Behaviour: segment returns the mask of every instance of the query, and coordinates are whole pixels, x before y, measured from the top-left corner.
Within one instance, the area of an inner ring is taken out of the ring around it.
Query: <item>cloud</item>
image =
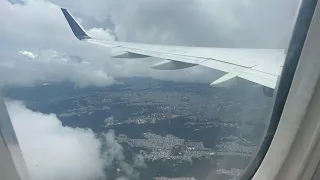
[[[127,177],[131,179],[137,179],[139,176],[139,174],[131,165],[126,162],[125,157],[123,153],[123,149],[121,145],[116,141],[114,131],[110,130],[107,134],[104,134],[105,140],[106,149],[108,149],[109,150],[104,153],[104,158],[106,163],[108,167],[118,167],[118,169],[124,177],[120,177],[122,178],[126,178]],[[143,160],[143,156],[142,159],[140,160]]]
[[[128,178],[124,177],[120,177],[115,180],[130,180]]]
[[[21,54],[26,56],[31,59],[34,60],[37,56],[31,52],[25,51],[26,50],[18,52],[21,53]]]
[[[145,164],[144,157],[140,154],[138,154],[134,156],[133,162],[133,166],[139,168],[145,168],[146,166],[146,162]]]
[[[38,83],[55,82],[69,81],[74,82],[77,87],[84,87],[92,85],[99,86],[105,86],[116,82],[113,77],[110,77],[102,68],[95,64],[85,61],[79,56],[72,56],[64,53],[60,53],[52,49],[48,49],[36,53],[27,51],[26,50],[20,51],[18,55],[13,59],[0,61],[0,85],[15,85],[30,86],[34,85]]]
[[[127,163],[123,153],[123,147],[115,140],[115,136],[113,131],[106,133],[103,140],[98,139],[96,134],[89,129],[74,128],[61,126],[62,124],[55,114],[43,114],[39,112],[35,112],[28,109],[19,101],[6,101],[7,107],[24,157],[32,180],[54,180],[58,179],[79,180],[104,179],[109,176],[104,170],[116,166],[123,172],[121,176],[131,178],[138,178],[138,173],[131,165]],[[144,161],[143,158],[139,160]]]
[[[110,30],[105,30],[101,28],[93,28],[88,30],[88,34],[89,34],[93,37],[97,39],[100,39],[110,41],[114,41],[114,37],[110,34],[112,33],[108,31]]]
[[[100,153],[101,142],[96,138],[94,133],[90,130],[77,128],[63,127],[61,123],[57,118],[55,114],[44,114],[26,109],[26,107],[20,102],[7,102],[8,110],[23,154],[30,174],[32,179],[37,180],[65,179],[76,180],[85,180],[105,177],[104,176],[104,162]]]

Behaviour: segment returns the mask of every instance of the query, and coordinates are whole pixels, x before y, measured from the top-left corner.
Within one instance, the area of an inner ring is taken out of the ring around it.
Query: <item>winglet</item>
[[[89,39],[91,38],[85,31],[81,26],[73,17],[68,11],[67,9],[63,8],[61,8],[61,10],[63,13],[67,21],[75,36],[80,40]]]

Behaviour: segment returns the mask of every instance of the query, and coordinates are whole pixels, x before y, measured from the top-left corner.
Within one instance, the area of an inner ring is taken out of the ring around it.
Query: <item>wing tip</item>
[[[66,8],[62,8],[62,7],[60,8],[71,29],[72,30],[74,35],[80,40],[88,39],[92,39],[91,38],[81,26],[74,18],[69,12]]]

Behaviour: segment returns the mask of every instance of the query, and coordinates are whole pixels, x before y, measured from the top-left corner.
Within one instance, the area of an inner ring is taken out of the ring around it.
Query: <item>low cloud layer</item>
[[[133,161],[133,167],[141,168],[145,168],[146,166],[146,162],[145,164],[144,157],[140,154],[136,155],[135,154]]]
[[[59,82],[66,81],[70,81],[74,83],[78,87],[84,87],[92,85],[99,86],[105,86],[111,84],[115,82],[114,78],[107,75],[103,68],[98,67],[96,64],[85,61],[79,56],[74,56],[63,53],[60,53],[51,49],[38,52],[32,52],[24,50],[17,52],[13,58],[9,60],[4,60],[0,62],[0,85],[5,85],[3,84],[11,85],[28,86],[32,86],[36,84]]]
[[[105,134],[103,140],[98,139],[96,134],[89,129],[74,128],[68,127],[63,127],[60,121],[55,114],[43,114],[39,112],[35,112],[28,109],[20,102],[16,101],[7,101],[8,110],[24,157],[32,180],[55,180],[59,179],[76,180],[104,179],[108,177],[107,169],[117,165],[123,171],[122,176],[132,179],[138,177],[138,174],[134,167],[127,163],[123,153],[122,146],[115,140],[115,136],[113,130]],[[134,164],[142,164],[143,158],[139,157]]]

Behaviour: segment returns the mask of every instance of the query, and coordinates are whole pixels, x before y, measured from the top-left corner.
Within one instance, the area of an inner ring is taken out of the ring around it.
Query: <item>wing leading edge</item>
[[[281,72],[285,56],[285,51],[282,49],[248,49],[226,48],[214,48],[179,46],[160,45],[133,43],[113,41],[103,41],[96,39],[90,37],[81,26],[66,9],[62,8],[61,9],[71,29],[76,37],[80,40],[108,48],[115,49],[125,53],[121,55],[115,56],[115,58],[137,58],[154,57],[169,60],[157,64],[151,67],[160,70],[173,70],[191,67],[196,65],[200,65],[226,72],[227,74],[221,77],[212,83],[211,86],[217,86],[236,77],[239,77],[256,83],[274,89],[276,85],[277,79]]]

